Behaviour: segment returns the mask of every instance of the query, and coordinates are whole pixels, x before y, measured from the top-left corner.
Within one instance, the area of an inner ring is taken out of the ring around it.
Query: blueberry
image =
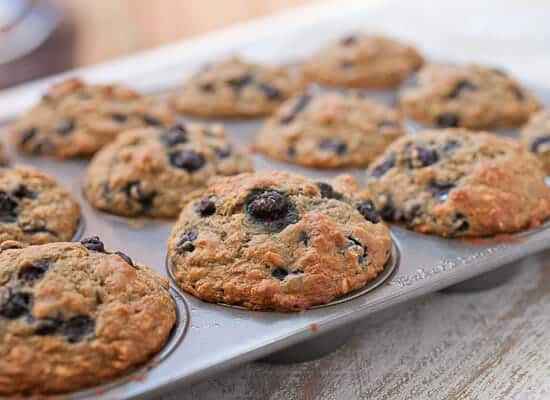
[[[450,140],[446,142],[442,149],[444,153],[449,154],[451,154],[455,149],[460,147],[461,145],[458,141],[454,140]]]
[[[326,151],[330,151],[335,153],[339,155],[344,155],[347,151],[347,145],[344,143],[338,140],[334,139],[326,139],[321,142],[319,146],[320,149]]]
[[[340,69],[347,70],[347,69],[351,69],[354,65],[354,63],[350,61],[342,61],[339,65]]]
[[[18,206],[18,204],[9,194],[4,191],[0,191],[0,221],[8,223],[15,222],[17,218],[17,214],[16,210]]]
[[[359,241],[359,240],[352,236],[347,236],[348,239],[351,243],[350,247],[358,247],[362,249],[362,254],[358,255],[357,259],[359,264],[363,264],[366,256],[367,256],[368,252],[366,245],[365,245]]]
[[[186,128],[183,124],[179,124],[171,127],[166,130],[162,133],[160,137],[162,142],[168,147],[172,147],[178,144],[188,143],[188,137]]]
[[[294,158],[296,155],[296,149],[292,146],[288,148],[287,152],[287,156],[290,158]]]
[[[258,191],[250,196],[246,204],[246,209],[249,219],[254,223],[258,223],[262,225],[270,231],[280,231],[289,224],[297,222],[297,214],[295,207],[286,194],[273,190],[266,189]]]
[[[29,283],[33,283],[38,280],[42,278],[49,268],[50,265],[48,261],[44,260],[37,260],[32,265],[21,268],[17,276],[19,280]]]
[[[445,114],[441,114],[436,117],[436,125],[441,128],[456,127],[460,126],[459,125],[459,119],[457,115],[449,113],[443,113]]]
[[[410,225],[411,224],[413,223],[415,219],[419,218],[422,214],[422,210],[421,205],[417,204],[403,211],[397,216],[400,221]]]
[[[104,246],[103,242],[100,240],[98,236],[91,236],[93,237],[84,238],[80,243],[89,250],[104,253],[106,252]]]
[[[150,116],[147,115],[143,117],[143,121],[146,125],[153,126],[160,126],[161,124],[161,123],[157,118]]]
[[[517,99],[517,100],[521,102],[522,101],[525,99],[525,95],[522,89],[516,86],[511,86],[510,89]]]
[[[365,200],[355,205],[360,214],[368,221],[375,224],[380,222],[380,217],[373,202],[370,200]]]
[[[441,201],[446,201],[448,197],[448,193],[455,187],[455,184],[450,182],[443,182],[432,179],[429,184],[433,196],[437,198]]]
[[[286,125],[293,121],[298,114],[304,110],[312,99],[312,96],[308,94],[304,94],[297,100],[293,107],[288,115],[284,117],[279,120],[280,124]]]
[[[343,46],[349,46],[355,44],[357,41],[357,37],[352,35],[351,35],[341,39],[340,44]]]
[[[207,82],[199,85],[200,92],[201,91],[206,93],[210,93],[215,92],[215,87],[213,83]]]
[[[118,113],[115,113],[110,115],[110,118],[114,121],[118,123],[124,123],[126,122],[128,118],[126,115]]]
[[[198,236],[197,232],[193,231],[189,231],[184,234],[180,237],[180,240],[177,246],[177,251],[180,255],[181,254],[185,252],[190,252],[194,251],[195,247],[192,242],[196,240]]]
[[[288,272],[286,269],[279,267],[271,271],[271,276],[281,281],[285,279],[285,278],[288,274]]]
[[[247,73],[243,76],[229,79],[225,82],[236,92],[239,92],[243,87],[253,82],[254,79],[252,75]]]
[[[200,202],[198,208],[199,213],[201,217],[206,217],[211,215],[215,213],[216,209],[215,203],[211,199],[207,197],[208,198],[203,198]]]
[[[21,184],[13,194],[13,195],[19,199],[25,198],[29,198],[32,199],[36,198],[36,192],[33,191],[29,189],[26,185],[22,184]]]
[[[230,156],[232,152],[232,151],[231,147],[223,148],[221,148],[215,147],[214,150],[215,153],[218,158],[226,158]]]
[[[171,153],[169,157],[170,157],[170,162],[173,166],[177,168],[186,170],[188,172],[193,172],[200,169],[205,163],[205,159],[203,155],[196,152],[192,150],[184,149],[183,150]]]
[[[323,198],[334,199],[341,198],[340,194],[336,193],[331,185],[323,182],[316,182],[316,184],[320,191],[321,195]]]
[[[281,100],[283,97],[281,91],[275,87],[271,85],[264,83],[259,83],[257,86],[266,96],[268,99],[273,101],[277,100]]]
[[[76,123],[74,119],[63,119],[58,122],[55,127],[55,131],[59,134],[62,135],[66,135],[70,133],[75,129]]]
[[[307,232],[303,231],[300,231],[298,235],[298,241],[304,243],[305,246],[308,246],[310,238],[310,237]]]
[[[123,190],[128,198],[131,199],[136,200],[140,205],[144,211],[148,210],[152,207],[154,199],[157,195],[157,191],[153,191],[149,193],[143,193],[141,187],[141,182],[131,182],[125,186]]]
[[[395,220],[397,216],[397,212],[391,196],[390,195],[386,195],[386,199],[381,208],[378,210],[380,215],[383,219],[391,222]]]
[[[458,212],[453,216],[452,221],[452,223],[455,228],[454,227],[454,232],[455,234],[459,233],[463,233],[469,229],[469,223],[466,216],[463,214]]]
[[[421,168],[429,166],[439,161],[439,156],[436,150],[426,147],[422,145],[416,145],[407,149],[406,161],[408,168]]]
[[[93,333],[95,329],[95,321],[89,317],[84,315],[80,315],[72,317],[66,321],[63,325],[62,330],[63,335],[66,337],[69,343],[77,343],[83,340],[87,336]]]
[[[370,176],[374,178],[379,178],[384,175],[384,174],[395,166],[395,156],[393,153],[389,158],[384,161],[376,166],[371,170]]]
[[[13,289],[9,288],[0,294],[0,316],[9,319],[16,319],[20,317],[29,312],[31,300],[31,295],[27,293],[14,291]]]
[[[122,258],[125,262],[131,266],[134,266],[134,264],[132,260],[129,256],[122,252],[118,251],[113,254],[115,254]]]
[[[38,325],[34,332],[35,334],[40,336],[51,335],[55,334],[60,329],[63,324],[63,321],[61,317],[53,317],[51,318],[45,318],[38,321]]]
[[[471,91],[476,89],[476,88],[472,83],[467,80],[460,80],[460,81],[456,83],[456,84],[451,92],[448,96],[449,99],[454,99],[458,97],[463,91]]]
[[[550,145],[550,136],[539,136],[532,142],[530,148],[532,152],[536,152],[538,151],[540,146],[545,145]]]
[[[20,140],[20,145],[24,145],[35,137],[39,130],[35,127],[30,127],[22,132]]]

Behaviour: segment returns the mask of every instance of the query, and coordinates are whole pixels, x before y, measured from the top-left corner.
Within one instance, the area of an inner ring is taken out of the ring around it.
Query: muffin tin
[[[159,394],[240,364],[254,360],[281,363],[302,361],[324,355],[344,343],[352,332],[355,323],[373,313],[437,290],[478,290],[494,286],[513,275],[516,269],[511,263],[548,247],[550,242],[550,222],[543,226],[517,235],[484,240],[455,240],[423,235],[392,226],[394,245],[392,257],[382,276],[363,289],[324,305],[299,313],[256,312],[226,305],[205,303],[183,292],[173,285],[171,292],[178,309],[177,325],[164,349],[147,365],[113,382],[60,397],[67,399],[113,399],[158,398]],[[77,198],[82,207],[82,228],[84,236],[99,235],[108,248],[118,248],[163,275],[170,276],[170,269],[166,262],[166,243],[173,221],[123,218],[95,210],[83,198],[81,185],[87,163],[79,160],[59,161],[21,156],[11,151],[12,162],[31,164],[52,175]],[[36,84],[0,94],[0,121],[12,118],[16,112],[31,105],[31,99],[37,99],[50,82]],[[255,154],[254,158],[256,170],[283,169],[299,173],[312,178],[330,177],[343,172],[350,173],[363,181],[364,170],[341,170],[337,172],[308,169],[285,164]],[[241,147],[250,147],[261,124],[261,120],[239,121],[224,121],[229,140]],[[149,73],[152,80],[145,85],[149,92],[174,87],[173,73],[162,77],[163,71],[160,66],[157,73]],[[179,64],[189,73],[197,66],[214,56],[204,51],[202,58]],[[387,103],[393,101],[392,93],[368,92],[364,96]],[[98,68],[106,77],[111,69],[114,78],[121,76],[120,63]],[[535,90],[545,104],[550,104],[550,91]],[[7,131],[5,126],[0,128],[3,140],[7,141]],[[136,80],[134,86],[143,89],[143,81]],[[415,125],[407,124],[410,132]]]

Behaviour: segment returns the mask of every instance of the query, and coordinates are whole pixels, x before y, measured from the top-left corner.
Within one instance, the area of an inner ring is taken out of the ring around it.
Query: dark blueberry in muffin
[[[286,269],[279,267],[272,270],[271,275],[275,278],[281,281],[285,279],[285,278],[288,274],[288,272]]]
[[[125,262],[131,266],[134,266],[133,260],[127,255],[125,253],[118,251],[113,254],[115,254],[122,258]]]
[[[366,257],[368,253],[368,251],[365,245],[360,241],[356,238],[352,236],[347,236],[348,240],[351,242],[350,247],[358,247],[362,250],[362,254],[358,255],[357,259],[359,264],[363,264]]]
[[[60,317],[53,317],[51,318],[45,318],[37,321],[37,326],[34,331],[35,334],[40,336],[51,335],[55,334],[60,329],[63,324],[63,319]]]
[[[382,205],[379,209],[379,214],[383,219],[391,222],[394,221],[397,213],[396,210],[392,197],[390,195],[386,195]]]
[[[458,127],[459,125],[459,119],[457,115],[449,113],[443,113],[445,114],[440,114],[436,119],[436,125],[441,128]]]
[[[293,147],[289,147],[287,151],[287,156],[290,158],[294,158],[296,155],[296,149]]]
[[[339,65],[340,69],[345,70],[351,69],[354,65],[354,63],[350,61],[342,61]]]
[[[100,240],[98,236],[94,236],[83,239],[80,243],[89,250],[98,252],[105,253],[104,243]]]
[[[387,159],[373,168],[370,175],[374,178],[379,178],[383,176],[384,174],[395,166],[395,155],[392,155]]]
[[[253,82],[253,76],[249,74],[245,74],[244,76],[229,79],[225,82],[236,92],[239,92],[243,87]]]
[[[437,151],[433,149],[420,145],[416,145],[416,146],[409,148],[407,152],[406,160],[408,168],[421,168],[429,166],[436,163],[439,159]]]
[[[199,88],[202,92],[207,93],[211,93],[215,92],[215,88],[214,84],[210,82],[206,82],[199,85]]]
[[[522,101],[525,99],[525,95],[522,90],[519,87],[515,86],[511,86],[510,89],[517,99],[517,100],[521,102]]]
[[[24,145],[35,137],[39,130],[35,127],[30,127],[22,132],[20,140],[20,145]]]
[[[449,140],[443,147],[442,151],[447,155],[451,155],[454,151],[456,149],[460,147],[462,145],[457,141],[453,140]]]
[[[280,192],[273,190],[262,190],[251,195],[246,204],[246,209],[250,220],[254,223],[258,223],[262,225],[270,231],[279,231],[289,224],[296,222],[297,216],[294,205],[286,195]]]
[[[75,120],[73,119],[64,119],[59,121],[56,125],[55,130],[58,134],[62,135],[66,135],[71,133],[74,129],[76,125]]]
[[[307,232],[303,231],[300,231],[298,235],[298,241],[303,243],[306,246],[308,246],[310,238],[309,234]]]
[[[344,143],[338,140],[334,139],[326,139],[321,142],[319,146],[320,149],[326,151],[330,151],[335,153],[339,155],[344,155],[347,151],[347,145]]]
[[[216,209],[215,203],[211,199],[207,197],[208,198],[203,198],[200,202],[198,208],[199,213],[201,217],[206,217],[211,215],[215,213]]]
[[[18,204],[9,194],[4,191],[0,191],[0,221],[8,223],[15,222],[17,218],[17,214],[16,210],[18,206]]]
[[[259,83],[257,86],[265,95],[269,100],[281,100],[283,96],[282,95],[281,91],[275,87],[266,83]]]
[[[26,185],[22,184],[21,184],[13,194],[13,195],[19,199],[26,198],[32,199],[36,198],[36,192],[33,191],[29,189]]]
[[[26,266],[20,269],[17,277],[18,279],[27,283],[32,283],[42,278],[49,268],[50,265],[48,261],[44,260],[36,260],[32,265]]]
[[[539,136],[541,137],[537,137],[531,144],[530,148],[532,152],[536,152],[538,151],[540,146],[545,145],[550,145],[550,136]]]
[[[30,294],[16,291],[10,288],[9,288],[0,294],[0,316],[9,319],[16,319],[24,315],[28,312],[30,308],[31,298]]]
[[[380,217],[373,202],[370,200],[365,200],[355,205],[360,214],[368,221],[375,224],[380,222]]]
[[[322,197],[324,198],[333,199],[337,199],[342,198],[340,194],[336,193],[331,185],[323,182],[316,182],[316,184],[320,191]]]
[[[77,343],[83,340],[87,336],[93,333],[95,329],[95,321],[89,317],[84,315],[81,315],[72,317],[66,321],[63,325],[62,332],[67,339],[68,343]]]
[[[434,179],[429,182],[431,192],[432,192],[433,196],[437,198],[441,201],[446,201],[448,197],[448,193],[455,187],[455,184],[451,182],[442,182]]]
[[[340,44],[343,46],[349,46],[355,44],[357,41],[357,37],[355,36],[349,35],[351,36],[343,37],[345,38],[341,39]]]
[[[181,254],[185,252],[191,252],[196,248],[193,244],[193,242],[197,239],[198,235],[197,232],[193,231],[189,231],[182,235],[179,242],[177,246],[177,251]]]
[[[113,113],[115,114],[111,114],[110,118],[114,121],[118,123],[124,123],[126,122],[128,118],[126,115],[118,113]]]
[[[459,212],[458,212],[452,217],[452,222],[454,229],[455,234],[461,233],[467,231],[469,228],[469,223],[466,216],[463,214]]]
[[[462,92],[475,90],[476,88],[472,83],[467,80],[460,80],[455,86],[451,92],[448,96],[449,99],[454,99],[458,97]]]
[[[170,161],[173,166],[177,168],[186,170],[188,172],[193,172],[200,169],[205,163],[205,159],[203,155],[196,152],[192,150],[184,149],[170,154]]]
[[[232,151],[231,147],[223,148],[214,147],[214,152],[218,158],[226,158],[230,156],[232,152]]]
[[[154,199],[157,195],[157,191],[153,191],[149,193],[143,193],[140,182],[130,182],[124,189],[126,196],[130,199],[136,200],[140,205],[144,211],[148,210],[152,207]]]
[[[290,112],[287,116],[282,118],[279,120],[280,124],[286,125],[293,121],[298,114],[304,110],[312,99],[312,96],[308,94],[303,94],[297,101],[294,105]]]
[[[143,117],[143,120],[146,125],[153,126],[160,126],[161,124],[161,123],[157,118],[150,116],[147,115]]]
[[[184,125],[179,124],[171,127],[164,131],[160,136],[163,143],[168,147],[172,147],[178,144],[188,143],[188,137],[186,129]]]

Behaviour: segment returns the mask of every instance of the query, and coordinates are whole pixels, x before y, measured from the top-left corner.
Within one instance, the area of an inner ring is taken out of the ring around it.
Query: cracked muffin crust
[[[515,232],[538,225],[550,216],[550,190],[544,183],[545,174],[538,159],[516,141],[506,138],[501,138],[489,133],[450,128],[442,130],[430,130],[398,139],[367,170],[366,187],[372,194],[381,216],[387,221],[401,223],[408,228],[420,232],[455,237],[473,237]]]
[[[269,114],[290,96],[300,90],[302,85],[299,77],[293,76],[287,68],[280,66],[267,66],[245,62],[236,57],[206,66],[185,83],[173,100],[174,107],[180,112],[198,117],[213,118],[257,117]]]
[[[342,175],[330,181],[315,182],[298,175],[280,171],[270,171],[259,173],[247,173],[220,179],[198,196],[190,196],[169,238],[168,254],[177,284],[184,290],[206,301],[240,305],[253,310],[302,311],[314,305],[327,303],[340,296],[361,288],[382,272],[391,252],[392,240],[388,229],[381,221],[367,193],[358,191],[358,182],[350,176]]]
[[[283,161],[309,167],[330,168],[366,166],[376,157],[393,141],[405,132],[398,113],[383,105],[363,100],[358,96],[347,96],[336,93],[322,93],[317,95],[305,94],[295,97],[283,104],[276,114],[266,121],[257,139],[255,148],[268,156]]]
[[[72,391],[105,382],[132,370],[147,361],[158,352],[167,340],[176,320],[175,305],[168,291],[168,281],[120,252],[108,253],[97,236],[75,243],[57,243],[19,248],[16,242],[3,242],[0,257],[0,395],[52,394]]]
[[[40,102],[17,121],[12,128],[12,138],[20,151],[33,155],[40,155],[58,158],[85,157],[93,154],[106,144],[110,142],[121,132],[130,128],[169,124],[175,122],[175,114],[159,102],[151,98],[144,97],[133,90],[120,85],[89,85],[78,79],[74,78],[53,86]]]
[[[29,244],[42,244],[50,242],[69,241],[75,236],[80,220],[80,207],[70,194],[64,189],[51,177],[33,167],[20,165],[12,167],[0,167],[0,243],[6,240],[14,240]]]
[[[321,49],[301,65],[302,72],[307,80],[329,85],[375,89],[385,89],[397,87],[409,74],[418,69],[423,62],[423,58],[417,50],[410,46],[384,36],[364,33],[359,33],[342,38],[336,43],[327,46]]]
[[[411,77],[400,91],[398,98],[399,106],[403,114],[419,122],[443,128],[450,127],[462,127],[476,129],[514,128],[526,122],[530,115],[540,108],[540,103],[534,95],[501,70],[491,68],[475,64],[461,65],[432,63],[424,66],[415,76]]]
[[[250,157],[233,146],[226,140],[223,125],[214,125],[210,127],[196,124],[179,124],[169,127],[145,128],[125,132],[99,152],[92,160],[87,170],[84,185],[86,198],[94,207],[111,213],[128,216],[176,217],[181,209],[180,201],[182,196],[192,191],[206,187],[207,181],[217,176],[231,175],[252,170],[252,162]]]
[[[532,116],[527,124],[522,129],[520,132],[520,141],[543,162],[547,174],[550,174],[550,109],[542,110]]]

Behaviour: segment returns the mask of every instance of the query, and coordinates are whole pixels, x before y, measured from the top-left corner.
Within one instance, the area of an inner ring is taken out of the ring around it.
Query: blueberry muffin
[[[175,306],[168,290],[168,281],[141,264],[133,262],[128,256],[120,252],[111,253],[106,251],[102,242],[96,236],[77,243],[56,243],[18,248],[16,242],[5,242],[0,256],[0,395],[20,395],[62,393],[102,383],[124,374],[147,361],[160,350],[169,337],[176,320]]]
[[[329,85],[373,89],[386,89],[396,87],[412,72],[418,69],[423,62],[423,58],[417,50],[408,45],[384,36],[364,33],[359,33],[344,38],[321,49],[308,60],[303,63],[301,67],[304,76],[307,80]]]
[[[17,121],[12,128],[12,137],[19,150],[30,155],[41,155],[59,158],[84,157],[92,155],[103,146],[111,141],[122,131],[132,127],[151,126],[173,123],[175,119],[174,114],[165,106],[153,99],[144,97],[132,90],[119,85],[89,85],[78,79],[70,79],[52,87],[48,93],[42,97],[41,101]]]
[[[0,167],[0,243],[6,240],[14,240],[29,244],[42,244],[50,242],[70,241],[77,231],[80,219],[80,207],[70,194],[57,183],[54,179],[33,167],[27,166],[15,166],[13,167]]]
[[[398,101],[403,114],[419,122],[444,128],[449,127],[464,127],[474,129],[485,129],[514,128],[524,123],[532,113],[540,108],[540,103],[534,95],[502,71],[475,64],[462,65],[450,64],[434,64],[426,64],[418,73],[408,81],[400,91]]]
[[[534,114],[529,121],[528,124],[523,127],[520,133],[521,142],[543,162],[547,174],[550,174],[550,109],[546,109]]]
[[[280,171],[258,173],[247,173],[220,179],[198,197],[190,196],[169,238],[168,254],[177,284],[184,290],[205,301],[240,305],[253,310],[302,311],[314,305],[327,303],[336,298],[363,287],[381,273],[391,252],[392,241],[388,229],[381,221],[372,202],[366,193],[358,193],[358,182],[350,176],[341,176],[332,181],[314,182],[298,175]]]
[[[265,124],[257,139],[256,149],[276,159],[309,167],[330,168],[366,166],[384,150],[386,146],[405,132],[398,113],[383,105],[366,101],[357,96],[347,96],[336,93],[325,93],[317,95],[305,94],[294,98],[285,103]]]
[[[421,232],[453,237],[475,237],[515,232],[539,225],[550,215],[550,190],[544,183],[545,174],[539,160],[516,141],[487,133],[448,128],[441,130],[430,130],[398,139],[368,169],[366,182],[381,215],[386,221],[404,224],[408,228]]]
[[[252,170],[252,162],[249,156],[228,143],[222,126],[185,125],[180,124],[169,127],[152,127],[138,129],[126,132],[104,148],[93,158],[87,170],[84,184],[85,194],[89,202],[97,208],[111,213],[128,216],[176,217],[181,209],[180,202],[182,195],[205,187],[208,180],[216,176],[231,175]]]
[[[188,80],[173,100],[174,107],[182,113],[205,118],[223,118],[256,117],[269,114],[274,110],[285,100],[301,88],[300,78],[292,75],[288,69],[281,66],[271,67],[245,62],[235,57],[205,67],[199,72]]]

